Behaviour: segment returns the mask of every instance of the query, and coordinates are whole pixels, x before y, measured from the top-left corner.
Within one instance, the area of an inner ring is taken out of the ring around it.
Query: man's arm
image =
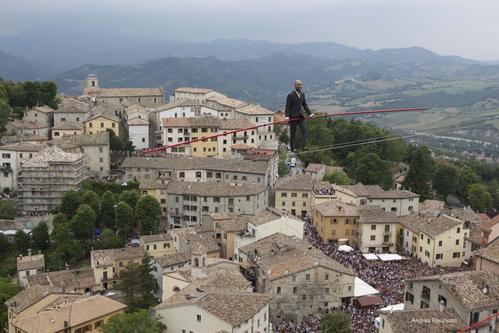
[[[308,106],[306,102],[305,95],[303,92],[303,101],[302,105],[305,110],[309,116],[310,115],[312,114],[312,113]]]
[[[291,96],[292,95],[288,94],[286,102],[285,113],[285,117],[290,117],[290,115],[291,109],[290,111],[291,103]]]

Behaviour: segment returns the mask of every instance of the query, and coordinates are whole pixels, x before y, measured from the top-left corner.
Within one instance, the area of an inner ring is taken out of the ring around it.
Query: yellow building
[[[17,318],[13,323],[13,328],[16,333],[54,333],[58,332],[79,333],[100,332],[100,327],[103,325],[113,316],[124,312],[126,305],[100,295],[90,296],[67,300],[69,297],[60,299],[57,307],[49,306],[33,315],[21,318]]]
[[[348,240],[348,244],[355,245],[358,243],[358,235],[359,227],[358,223],[359,217],[359,210],[354,204],[346,203],[336,200],[330,200],[332,201],[322,203],[315,206],[313,219],[313,223],[319,235],[320,235],[324,242],[344,240]]]
[[[104,132],[109,129],[113,131],[116,136],[120,136],[120,122],[119,118],[113,115],[101,114],[96,114],[85,121],[84,125],[84,129],[85,133],[90,134],[96,134],[102,132]]]
[[[418,256],[422,262],[426,262],[431,266],[460,266],[465,258],[465,243],[463,227],[464,225],[463,221],[457,219],[446,215],[442,215],[431,219],[426,223],[419,225],[420,235],[420,246]]]
[[[221,257],[226,259],[233,260],[234,258],[234,245],[235,239],[237,234],[242,232],[247,229],[247,220],[244,218],[236,217],[234,219],[220,223],[220,227],[222,231],[221,248]]]
[[[155,235],[146,235],[140,236],[140,245],[145,252],[146,250],[151,257],[157,258],[169,254],[175,253],[175,246],[173,238],[170,234],[157,234]]]
[[[8,333],[45,333],[66,332],[64,329],[71,333],[94,332],[98,332],[99,327],[107,321],[111,316],[123,312],[127,305],[125,305],[100,295],[86,297],[78,293],[66,293],[64,288],[58,288],[47,285],[37,285],[25,289],[10,299],[5,302],[8,313]]]
[[[112,289],[114,285],[119,279],[119,274],[125,267],[128,263],[140,263],[144,255],[144,251],[139,247],[126,247],[126,248],[99,250],[95,250],[91,251],[91,265],[94,272],[96,287],[100,290]]]
[[[311,205],[312,189],[313,191],[314,182],[311,176],[301,174],[299,175],[291,176],[280,178],[275,187],[275,208],[288,212],[295,216],[312,216]]]
[[[218,133],[219,124],[217,119],[212,117],[203,117],[199,118],[190,118],[191,132],[191,139],[194,140],[215,135]],[[216,138],[209,138],[207,139],[196,142],[191,144],[192,150],[192,157],[217,157],[218,139]]]
[[[141,195],[149,195],[153,197],[160,203],[161,209],[161,215],[166,217],[167,213],[167,195],[166,191],[168,183],[168,181],[161,179],[141,179],[139,185],[139,190]]]

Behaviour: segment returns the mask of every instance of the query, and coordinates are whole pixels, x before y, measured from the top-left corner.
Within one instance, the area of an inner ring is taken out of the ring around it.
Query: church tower
[[[100,91],[100,89],[97,76],[94,74],[89,74],[88,77],[87,75],[86,86],[83,93],[85,94],[83,95],[91,95],[98,94]]]

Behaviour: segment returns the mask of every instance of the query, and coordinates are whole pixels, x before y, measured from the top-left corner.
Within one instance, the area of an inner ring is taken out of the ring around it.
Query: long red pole
[[[267,123],[244,128],[207,136],[199,138],[193,140],[185,141],[160,147],[148,149],[144,149],[142,153],[151,153],[165,150],[169,148],[181,146],[190,144],[201,141],[205,141],[210,139],[233,134],[246,131],[268,126],[273,125],[285,124],[303,119],[304,118],[298,117],[296,118],[292,118],[288,120],[272,122]],[[305,118],[305,120],[320,118],[324,118],[342,116],[364,115],[369,114],[387,113],[406,112],[418,112],[428,110],[424,107],[419,107],[417,108],[409,108],[389,109],[379,110],[357,111],[337,113],[326,114],[318,115],[313,117]]]

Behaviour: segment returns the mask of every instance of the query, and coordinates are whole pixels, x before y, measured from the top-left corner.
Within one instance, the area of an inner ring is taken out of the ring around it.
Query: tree
[[[466,165],[460,171],[458,179],[458,193],[459,197],[463,199],[467,198],[469,186],[473,184],[479,183],[482,181],[481,180],[477,174],[476,174],[472,168]]]
[[[146,252],[140,264],[129,263],[120,274],[120,280],[117,285],[117,289],[123,293],[125,302],[128,306],[128,311],[133,312],[139,309],[150,308],[156,301],[153,293],[157,291],[157,285],[153,274],[154,268],[151,261],[151,258]]]
[[[118,200],[118,201],[122,201],[126,203],[129,207],[135,208],[136,204],[140,197],[137,191],[131,190],[125,190],[119,195]]]
[[[116,209],[116,228],[120,237],[125,242],[132,234],[133,229],[135,225],[135,218],[133,209],[129,205],[123,201],[118,201]]]
[[[44,253],[50,246],[49,228],[46,222],[42,221],[37,226],[33,228],[32,233],[32,246],[35,251],[40,251]]]
[[[320,324],[321,332],[324,333],[349,333],[353,332],[351,326],[350,320],[346,313],[340,312],[334,312],[327,315],[321,320]]]
[[[335,172],[328,174],[324,176],[324,180],[329,182],[333,184],[342,185],[348,185],[353,183],[353,182],[344,171],[335,171]]]
[[[444,200],[446,199],[448,195],[455,194],[457,189],[458,177],[458,170],[453,166],[443,165],[439,165],[436,169],[432,179],[432,183],[433,187]]]
[[[115,212],[115,207],[116,203],[114,195],[111,191],[107,191],[102,195],[101,204],[101,217],[103,226],[115,229],[115,223],[116,219]]]
[[[469,186],[468,195],[468,200],[472,208],[480,212],[485,212],[491,207],[492,201],[492,197],[488,190],[487,186],[483,184],[473,184]]]
[[[404,186],[414,192],[419,194],[422,201],[423,201],[432,197],[431,188],[431,182],[434,170],[434,161],[429,150],[426,146],[419,146],[411,152],[409,158],[410,167],[403,183]]]
[[[65,192],[61,203],[60,212],[61,212],[69,219],[71,219],[75,214],[79,207],[81,202],[81,199],[80,194],[73,190],[72,190]]]
[[[30,248],[30,236],[23,231],[22,230],[18,230],[15,234],[14,238],[15,244],[16,253],[17,255],[22,254],[26,254],[28,249]]]
[[[122,239],[116,235],[114,231],[112,229],[106,228],[101,232],[100,237],[100,247],[104,249],[108,249],[119,248],[123,247],[124,243]]]
[[[148,310],[140,310],[133,313],[126,313],[115,315],[100,328],[100,333],[135,333],[139,332],[146,333],[161,333],[167,327],[162,323],[160,322],[159,318],[152,316]]]
[[[90,206],[85,204],[80,206],[70,222],[72,232],[77,240],[87,240],[92,237],[96,219],[96,215],[94,211],[90,207]]]
[[[0,257],[5,257],[5,255],[10,249],[10,244],[8,240],[3,233],[0,233]]]
[[[118,136],[116,136],[115,132],[111,129],[110,129],[105,130],[109,133],[110,137],[110,147],[111,151],[116,152],[121,152],[123,149],[123,143]]]
[[[289,174],[289,169],[285,161],[284,160],[280,160],[278,164],[278,174],[280,177],[285,176]]]
[[[366,185],[372,185],[376,184],[382,186],[386,191],[392,187],[392,173],[390,169],[390,163],[381,159],[376,153],[370,153],[358,159],[355,171],[355,177],[356,181]]]
[[[55,225],[64,224],[68,222],[68,220],[65,214],[61,213],[59,213],[54,216],[53,221],[54,227]]]
[[[18,286],[10,282],[8,278],[0,277],[0,327],[4,327],[7,322],[7,308],[4,303],[9,299],[16,295],[21,290]]]
[[[81,192],[81,204],[85,204],[89,205],[96,214],[98,217],[100,210],[100,201],[98,195],[94,192],[89,190],[85,190]]]
[[[69,224],[56,224],[52,233],[51,236],[53,243],[53,249],[56,256],[59,260],[61,267],[66,263],[74,262],[78,258],[78,254],[80,250],[72,232]]]
[[[14,219],[16,215],[15,202],[12,200],[0,200],[0,219],[7,219],[12,220]]]
[[[159,233],[159,219],[161,212],[161,207],[158,201],[153,197],[149,195],[145,195],[140,198],[137,203],[135,210],[135,215],[140,224],[140,231],[142,235],[147,235],[151,233]]]

